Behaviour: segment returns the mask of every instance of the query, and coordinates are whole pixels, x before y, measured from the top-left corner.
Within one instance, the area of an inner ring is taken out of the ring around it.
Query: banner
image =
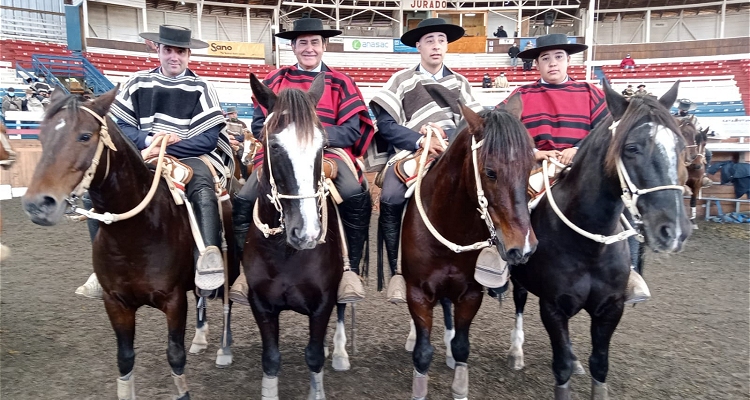
[[[367,38],[343,38],[344,42],[344,51],[349,52],[382,52],[389,53],[393,52],[393,39]]]
[[[260,43],[235,42],[215,41],[206,41],[209,45],[205,54],[225,57],[248,58],[265,58],[264,44]]]
[[[393,44],[394,52],[399,53],[416,53],[419,51],[414,47],[412,47],[404,45],[400,40],[401,39],[393,39]]]
[[[750,126],[750,116],[709,117],[704,117],[703,114],[698,114],[698,120],[701,128],[710,127],[710,130],[715,132],[720,138],[735,137],[746,137],[750,136],[750,129],[747,127]],[[722,106],[716,105],[715,108],[722,108],[735,107],[740,108],[743,106]],[[699,106],[699,108],[712,108],[709,106]],[[750,151],[750,143],[748,146],[748,151]]]

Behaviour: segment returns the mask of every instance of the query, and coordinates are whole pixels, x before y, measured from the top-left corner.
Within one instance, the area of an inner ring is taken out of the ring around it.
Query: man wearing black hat
[[[519,92],[524,105],[521,119],[535,142],[535,157],[537,161],[554,158],[565,164],[572,163],[579,145],[594,127],[609,115],[604,94],[600,89],[589,83],[575,81],[568,76],[567,70],[571,55],[588,49],[586,45],[569,43],[565,34],[551,34],[537,38],[536,47],[522,52],[518,57],[534,59],[541,76],[540,81],[517,88],[508,98]],[[635,292],[649,293],[645,282],[636,271],[631,270],[628,287],[634,289],[628,294],[628,301],[635,297]]]
[[[645,84],[642,84],[638,85],[634,95],[639,96],[647,96],[651,94],[646,90],[646,86]]]
[[[22,111],[22,99],[15,94],[15,90],[13,87],[9,87],[6,91],[6,95],[2,99],[2,108],[3,114],[9,111]]]
[[[322,21],[316,18],[303,18],[294,22],[292,30],[275,34],[280,38],[291,40],[292,49],[298,61],[296,65],[283,67],[269,73],[263,82],[276,93],[286,88],[309,89],[315,77],[320,73],[325,73],[326,88],[317,106],[317,112],[327,137],[326,147],[342,149],[345,155],[326,150],[325,157],[337,164],[338,172],[333,181],[336,190],[343,201],[339,205],[347,243],[351,272],[345,272],[340,286],[338,302],[343,303],[364,299],[364,288],[359,277],[359,267],[368,233],[372,206],[370,193],[363,181],[363,173],[358,169],[356,159],[364,154],[375,132],[367,107],[359,90],[352,78],[329,67],[321,61],[326,48],[327,38],[341,34],[338,30],[324,29]],[[256,169],[236,197],[233,212],[233,221],[237,243],[241,252],[252,218],[252,210],[257,194],[258,177]],[[235,301],[246,304],[248,290],[245,276],[241,275],[232,286],[230,297]],[[258,139],[268,112],[256,103],[251,129]],[[357,168],[357,172],[353,174],[350,164]]]
[[[404,44],[418,49],[421,59],[419,65],[395,73],[386,84],[383,90],[373,97],[370,106],[375,114],[380,136],[390,143],[392,154],[397,150],[416,151],[421,148],[435,154],[441,153],[443,149],[436,139],[429,142],[422,139],[428,125],[436,128],[443,137],[451,138],[461,117],[458,107],[459,101],[476,112],[484,109],[473,97],[468,80],[445,66],[443,60],[449,43],[463,37],[464,29],[458,25],[447,24],[442,18],[430,18],[420,22],[416,28],[404,33],[400,40]],[[388,298],[393,303],[405,302],[406,290],[403,279],[396,277],[400,231],[402,214],[406,202],[405,195],[407,188],[405,183],[396,176],[392,165],[386,167],[380,199],[379,236],[383,238],[388,262],[393,276],[388,286]],[[382,246],[378,243],[379,252]]]
[[[213,175],[206,163],[197,157],[204,156],[217,172],[222,185],[226,183],[225,171],[230,171],[233,166],[233,158],[228,135],[223,131],[225,122],[217,95],[212,85],[187,68],[192,49],[207,47],[207,43],[191,38],[191,30],[179,26],[161,25],[158,33],[141,33],[141,37],[156,43],[160,66],[152,70],[138,72],[122,86],[110,110],[118,119],[118,125],[123,132],[142,152],[144,159],[159,154],[159,145],[146,152],[147,148],[154,140],[163,136],[169,137],[165,153],[179,159],[193,169],[193,176],[184,189],[187,197],[192,206],[206,250],[197,261],[195,279],[196,287],[205,290],[212,290],[224,283],[223,264],[220,250],[221,242],[218,204]],[[89,297],[101,298],[101,288],[94,274],[76,293]]]

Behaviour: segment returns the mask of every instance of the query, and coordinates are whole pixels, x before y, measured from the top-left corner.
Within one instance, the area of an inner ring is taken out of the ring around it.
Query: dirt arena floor
[[[750,234],[747,226],[701,223],[682,254],[670,256],[649,254],[645,277],[655,298],[645,304],[628,308],[612,340],[608,382],[612,399],[748,399],[750,390],[749,348]],[[85,224],[68,222],[47,229],[30,223],[21,210],[19,199],[2,201],[3,241],[14,253],[0,268],[0,396],[3,400],[40,399],[116,399],[116,341],[101,302],[81,298],[72,293],[91,273],[90,247]],[[410,399],[412,366],[410,354],[403,349],[408,330],[408,307],[386,304],[384,293],[377,293],[374,271],[368,280],[368,298],[357,306],[357,354],[351,354],[352,369],[347,372],[333,372],[329,361],[325,368],[325,386],[328,399]],[[531,295],[525,318],[526,370],[512,372],[505,362],[514,315],[511,301],[501,306],[488,296],[471,330],[470,397],[474,399],[552,399],[553,391],[550,344],[539,319],[537,303]],[[234,307],[234,365],[221,371],[213,365],[220,332],[221,302],[211,302],[209,310],[211,346],[205,354],[188,356],[187,379],[193,399],[260,399],[261,372],[261,342],[249,308]],[[166,358],[166,323],[160,311],[142,308],[137,321],[135,381],[138,399],[170,399],[175,392]],[[307,320],[291,312],[282,314],[280,394],[281,399],[306,399],[309,382],[303,353],[307,338]],[[452,371],[445,366],[441,326],[437,324],[432,337],[436,350],[430,373],[430,399],[449,399]],[[590,346],[587,315],[579,314],[570,324],[573,343],[579,357],[586,365]],[[588,399],[591,384],[587,376],[573,376],[574,399]],[[194,334],[194,314],[190,310],[187,345]]]

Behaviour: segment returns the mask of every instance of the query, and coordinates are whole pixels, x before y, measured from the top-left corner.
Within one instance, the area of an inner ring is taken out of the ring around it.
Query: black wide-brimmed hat
[[[536,47],[523,51],[517,55],[518,58],[525,59],[536,59],[542,52],[559,49],[566,51],[567,54],[573,54],[581,52],[587,49],[587,45],[572,43],[568,43],[568,39],[566,35],[562,34],[548,34],[550,35],[541,36],[536,39]]]
[[[641,84],[637,86],[638,89],[643,88],[647,87],[646,86],[645,84]]]
[[[447,37],[447,41],[450,43],[459,39],[464,36],[465,30],[461,26],[446,23],[445,19],[439,18],[429,18],[419,22],[416,28],[413,29],[404,33],[400,40],[403,44],[412,47],[416,47],[416,43],[426,34],[436,32],[443,32]]]
[[[191,30],[180,26],[172,25],[160,25],[158,33],[152,32],[145,32],[140,34],[139,36],[145,39],[157,43],[180,48],[199,49],[208,47],[208,43],[200,40],[191,38]]]
[[[277,33],[275,36],[280,38],[293,40],[302,35],[320,35],[324,38],[327,38],[339,35],[343,32],[339,30],[324,29],[322,20],[317,18],[301,18],[293,22],[293,30]]]
[[[697,105],[690,100],[688,99],[680,99],[678,100],[677,101],[677,108],[680,110],[687,111],[695,109]]]

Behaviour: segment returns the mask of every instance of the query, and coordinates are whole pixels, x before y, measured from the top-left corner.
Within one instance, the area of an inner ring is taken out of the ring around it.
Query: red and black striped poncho
[[[604,93],[598,88],[591,84],[584,82],[578,82],[571,79],[561,84],[542,84],[541,81],[522,86],[513,91],[509,97],[520,92],[523,103],[523,110],[521,120],[531,135],[538,150],[562,150],[579,145],[580,141],[587,136],[592,129],[609,114],[606,104]]]
[[[374,125],[361,93],[351,77],[323,65],[322,70],[326,75],[326,81],[325,90],[317,106],[318,117],[324,127],[340,125],[352,118],[358,118],[361,136],[351,147],[343,149],[353,160],[364,155],[375,133]],[[295,88],[307,91],[310,87],[317,73],[300,70],[295,66],[288,66],[270,72],[263,81],[275,94],[286,88]],[[266,110],[254,101],[254,107],[261,107],[263,114],[267,114]]]

